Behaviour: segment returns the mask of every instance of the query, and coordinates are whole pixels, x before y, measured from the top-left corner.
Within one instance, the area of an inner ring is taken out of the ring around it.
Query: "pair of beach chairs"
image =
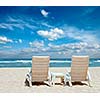
[[[52,85],[52,74],[49,70],[49,65],[50,57],[48,56],[33,56],[32,59],[32,66],[31,70],[27,73],[26,78],[26,79],[29,83],[29,86],[32,86],[32,82],[43,82],[47,81],[50,86]],[[64,79],[64,84],[66,84],[66,82],[69,82],[69,86],[72,86],[72,82],[76,81],[75,82],[87,81],[89,86],[91,86],[91,79],[88,68],[89,64],[89,57],[87,56],[72,56],[71,70],[70,72],[66,72]]]

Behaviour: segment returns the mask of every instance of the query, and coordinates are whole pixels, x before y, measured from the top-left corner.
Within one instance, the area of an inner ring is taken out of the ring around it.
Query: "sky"
[[[48,55],[52,58],[69,58],[73,55],[88,55],[92,58],[100,58],[100,7],[96,6],[1,6],[0,9],[0,59],[5,58],[30,58],[35,55]]]

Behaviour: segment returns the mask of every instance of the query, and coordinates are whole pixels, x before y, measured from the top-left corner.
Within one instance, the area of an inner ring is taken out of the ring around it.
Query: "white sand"
[[[92,79],[93,82],[92,83],[93,87],[89,87],[88,85],[73,85],[73,87],[69,87],[68,85],[64,86],[59,84],[52,87],[50,87],[46,85],[42,85],[36,86],[38,85],[33,85],[31,88],[24,85],[25,78],[25,74],[28,72],[29,68],[0,68],[0,92],[3,93],[3,92],[10,93],[35,93],[33,92],[38,93],[85,93],[83,92],[88,93],[99,93],[100,91],[100,67],[96,67],[98,68],[89,68],[89,69]],[[66,72],[66,68],[51,68],[49,69],[53,72],[61,72],[65,73]],[[67,68],[67,70],[70,70],[70,68]]]

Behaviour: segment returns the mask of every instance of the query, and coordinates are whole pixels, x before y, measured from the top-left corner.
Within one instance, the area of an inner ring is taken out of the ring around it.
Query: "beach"
[[[31,87],[25,86],[24,82],[25,80],[25,76],[28,71],[31,68],[0,68],[0,93],[99,93],[100,91],[100,67],[91,67],[93,68],[89,68],[90,74],[92,78],[92,85],[94,86],[90,87],[87,85],[77,84],[73,84],[72,88],[71,86],[70,88],[68,84],[66,86],[60,85],[62,84],[57,84],[54,86],[50,87],[45,84],[35,84]],[[61,67],[59,68],[55,67],[57,68],[52,67],[54,68],[49,68],[51,72],[59,72],[66,73],[66,69],[68,71],[70,71],[70,68],[65,68]],[[58,81],[59,83],[59,78]]]

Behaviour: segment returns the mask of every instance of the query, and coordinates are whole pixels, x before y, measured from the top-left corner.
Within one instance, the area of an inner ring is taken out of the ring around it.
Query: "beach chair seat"
[[[49,85],[51,85],[50,81],[51,83],[51,75],[49,69],[48,65],[49,67],[49,63],[50,57],[48,56],[33,56],[32,59],[32,67],[30,71],[26,74],[26,78],[28,81],[29,82],[29,86],[32,86],[32,82],[43,82],[47,81]]]
[[[89,63],[89,57],[87,56],[72,56],[71,70],[71,72],[67,72],[66,75],[65,84],[68,80],[70,86],[72,86],[72,82],[76,82],[87,81],[88,82],[90,87],[92,86],[91,83],[91,79],[90,74],[88,69]]]

